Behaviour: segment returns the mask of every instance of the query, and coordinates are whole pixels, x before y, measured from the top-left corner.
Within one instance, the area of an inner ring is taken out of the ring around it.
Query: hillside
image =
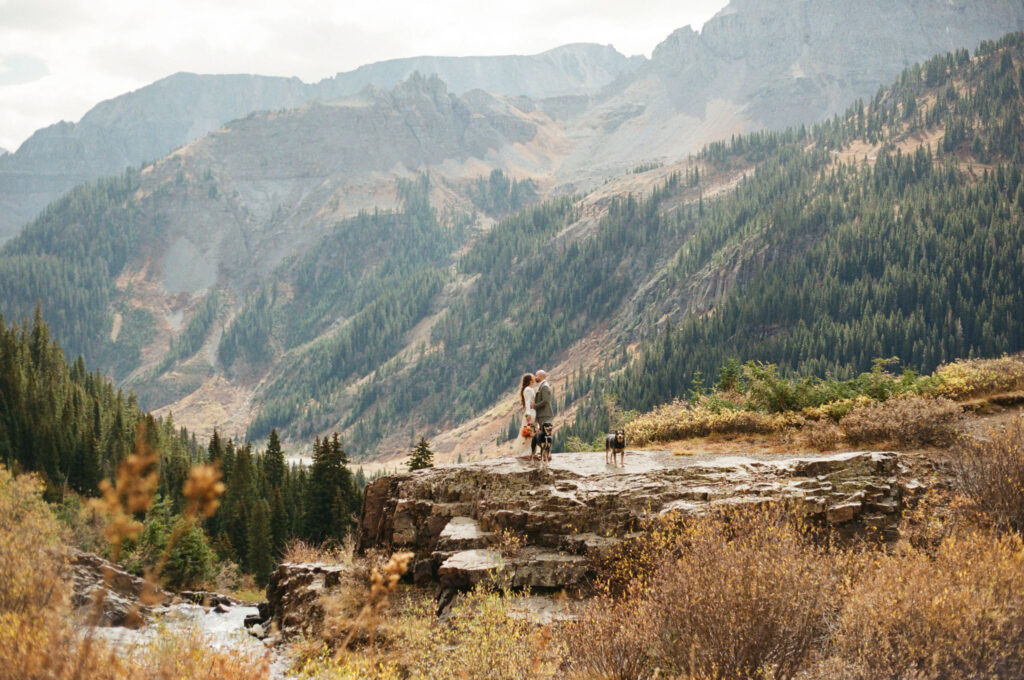
[[[646,408],[686,394],[700,373],[712,380],[729,357],[777,362],[785,369],[843,377],[869,368],[874,357],[899,356],[907,367],[922,372],[955,358],[1020,350],[1024,342],[1018,322],[1024,306],[1018,283],[1024,276],[1024,190],[1021,183],[1022,134],[1022,39],[1019,33],[998,44],[986,43],[973,60],[966,51],[939,57],[905,73],[895,85],[841,117],[810,129],[757,134],[709,146],[694,163],[701,173],[674,174],[647,199],[615,198],[593,233],[570,211],[551,227],[527,216],[500,224],[460,260],[460,273],[479,277],[462,302],[453,306],[431,334],[437,350],[383,381],[377,393],[384,415],[422,394],[425,420],[480,413],[505,391],[516,368],[536,366],[557,357],[562,393],[569,400],[597,384],[577,433],[587,440],[607,426],[607,396],[614,395],[622,409]],[[704,200],[694,189],[752,169],[757,168],[720,200]],[[580,361],[608,362],[611,374],[572,376]],[[491,436],[499,436],[512,404],[488,413]],[[623,367],[635,343],[637,360]],[[589,348],[594,341],[604,350],[595,357]],[[482,366],[467,375],[462,366]]]
[[[590,393],[578,436],[606,425],[606,395],[615,394],[622,408],[646,408],[686,392],[696,372],[712,377],[727,358],[772,360],[786,370],[843,375],[867,369],[874,357],[897,355],[915,370],[930,370],[946,359],[1019,350],[1020,270],[1020,40],[984,44],[974,58],[963,49],[906,71],[894,85],[824,124],[734,138],[676,162],[643,164],[589,192],[535,202],[560,191],[551,180],[574,149],[561,123],[528,101],[473,92],[457,97],[438,79],[414,76],[389,91],[369,90],[345,99],[245,117],[140,171],[74,190],[5,247],[0,256],[0,294],[7,318],[28,316],[39,298],[57,339],[139,392],[145,407],[170,412],[202,435],[220,429],[261,440],[275,426],[293,443],[338,429],[357,454],[402,450],[414,433],[431,435],[444,455],[478,454],[502,437],[511,416],[509,389],[517,372],[539,366],[556,367],[564,419],[574,416],[577,399]]]

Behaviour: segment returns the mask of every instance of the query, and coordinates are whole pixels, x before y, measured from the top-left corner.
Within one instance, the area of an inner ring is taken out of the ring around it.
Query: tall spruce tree
[[[358,495],[354,487],[352,476],[347,466],[347,457],[342,448],[338,434],[334,433],[331,439],[317,440],[314,445],[314,455],[308,478],[305,508],[305,534],[308,540],[319,544],[328,539],[342,540],[346,536],[351,524],[350,514],[358,507]]]
[[[277,488],[271,488],[269,493],[271,544],[273,555],[278,559],[282,554],[290,532],[290,520],[284,502],[281,490]]]
[[[247,537],[248,543],[247,565],[254,575],[258,584],[263,585],[267,583],[274,568],[274,560],[270,520],[270,510],[266,500],[260,499],[254,505],[250,518]]]
[[[270,489],[280,489],[284,482],[285,476],[287,470],[284,456],[276,428],[272,429],[268,438],[267,448],[263,458],[263,466],[267,484]]]

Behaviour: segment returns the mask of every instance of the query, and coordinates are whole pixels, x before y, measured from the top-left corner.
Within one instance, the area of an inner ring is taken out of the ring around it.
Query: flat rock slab
[[[505,562],[500,552],[494,550],[478,549],[457,552],[447,559],[439,568],[438,575],[442,585],[460,588],[471,587],[488,577],[498,575],[505,566]]]
[[[438,537],[437,550],[442,551],[455,551],[480,548],[484,548],[492,539],[493,533],[482,531],[477,520],[467,517],[453,517],[445,526]]]
[[[797,503],[809,517],[848,533],[868,527],[890,533],[903,507],[903,496],[920,485],[906,477],[897,452],[852,452],[790,456],[780,455],[682,456],[660,451],[626,452],[624,467],[607,466],[603,453],[556,453],[547,467],[514,457],[433,468],[376,480],[369,485],[358,532],[358,549],[411,550],[417,555],[414,570],[418,584],[436,580],[473,584],[500,562],[504,580],[520,585],[553,589],[583,581],[622,540],[643,529],[649,519],[668,513],[704,514],[716,507],[751,505],[783,500]],[[512,551],[499,561],[497,536],[509,552],[508,535],[515,538]]]

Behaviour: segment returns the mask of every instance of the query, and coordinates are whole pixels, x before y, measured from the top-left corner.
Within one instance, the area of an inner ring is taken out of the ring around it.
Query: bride
[[[522,424],[517,447],[520,455],[524,454],[529,451],[531,445],[532,435],[536,422],[536,411],[534,406],[536,391],[533,386],[536,381],[534,375],[527,373],[522,376],[519,395],[523,413]],[[531,435],[527,436],[522,435],[526,428],[530,428]]]

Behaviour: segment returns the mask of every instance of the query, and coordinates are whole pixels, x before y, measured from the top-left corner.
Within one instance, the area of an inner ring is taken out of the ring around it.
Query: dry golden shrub
[[[853,680],[975,678],[1024,678],[1024,548],[1018,535],[995,536],[985,531],[974,531],[945,538],[934,555],[909,547],[901,553],[879,557],[876,565],[846,599],[832,647],[832,654],[806,676],[810,678],[844,677]]]
[[[324,651],[317,657],[306,661],[297,671],[300,678],[327,678],[333,680],[391,680],[397,678],[416,680],[512,680],[558,678],[563,646],[549,627],[527,619],[510,616],[510,601],[519,596],[511,595],[502,596],[490,591],[479,589],[456,599],[446,620],[439,620],[435,614],[433,602],[425,599],[407,600],[400,610],[387,615],[387,641],[373,649]]]
[[[150,644],[133,649],[125,665],[126,672],[117,678],[144,678],[155,680],[178,680],[186,678],[190,680],[265,680],[270,677],[271,658],[267,652],[241,652],[237,649],[214,650],[202,633],[192,632],[164,633]]]
[[[1001,393],[1024,390],[1024,356],[1016,355],[994,359],[980,359],[962,360],[941,366],[933,373],[938,382],[934,390],[935,394],[957,400],[963,400]]]
[[[403,635],[403,645],[410,661],[408,665],[410,678],[448,680],[517,680],[521,678],[557,678],[562,652],[561,642],[552,633],[552,629],[528,618],[510,616],[510,597],[483,589],[478,589],[472,593],[462,596],[453,603],[448,621],[440,621],[435,617],[430,603],[420,603],[417,615],[406,618],[407,627]]]
[[[617,599],[610,599],[597,610],[597,616],[569,628],[569,661],[575,678],[604,678],[651,677],[657,667],[670,678],[793,678],[817,644],[823,640],[840,607],[846,576],[857,565],[854,555],[820,544],[781,508],[761,507],[722,511],[708,518],[692,520],[676,527],[676,545],[666,551],[661,540],[652,552],[661,554],[660,567]],[[649,567],[641,563],[639,573],[649,573]]]
[[[34,476],[23,475],[16,478],[0,464],[0,614],[11,612],[21,614],[41,607],[60,606],[65,602],[69,590],[60,578],[65,560],[65,551],[61,539],[62,530],[58,521],[42,498],[43,485]]]
[[[824,636],[841,603],[845,571],[851,567],[849,555],[815,544],[802,529],[776,509],[752,508],[694,524],[683,538],[685,548],[677,561],[665,565],[652,585],[652,598],[660,614],[660,652],[664,661],[680,672],[703,678],[791,678]]]
[[[830,451],[835,449],[843,438],[843,432],[831,418],[826,418],[809,422],[801,429],[800,437],[806,445],[819,451]]]
[[[839,425],[848,440],[854,444],[869,444],[888,443],[896,446],[911,447],[926,445],[942,446],[951,443],[956,436],[962,417],[962,408],[949,399],[914,396],[898,396],[883,402],[874,402],[854,409],[840,420]]]
[[[566,664],[570,677],[582,680],[633,680],[652,676],[658,661],[660,616],[650,598],[633,593],[622,597],[603,596],[594,603],[583,620],[566,624],[563,634],[567,647]]]
[[[661,406],[639,416],[624,427],[630,445],[641,446],[651,443],[706,436],[713,434],[740,433],[769,433],[781,431],[803,423],[803,418],[797,413],[777,413],[769,414],[747,410],[727,409],[712,409],[700,404],[692,404],[678,400]]]
[[[952,457],[956,488],[971,502],[974,510],[987,516],[997,528],[1024,532],[1024,419],[1016,418],[1002,429],[991,431],[983,437],[963,437],[953,451]]]

